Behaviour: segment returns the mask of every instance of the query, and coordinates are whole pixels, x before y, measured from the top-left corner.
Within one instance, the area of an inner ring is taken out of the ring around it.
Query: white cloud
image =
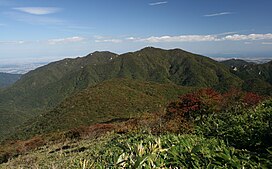
[[[229,15],[234,13],[230,12],[219,12],[221,13],[216,13],[204,15],[206,17],[212,17],[216,16]]]
[[[120,43],[124,41],[120,39],[98,39],[94,41],[98,43],[108,42],[115,43]]]
[[[233,34],[237,34],[239,32],[233,32],[235,31],[231,32],[225,32],[217,34],[214,35],[220,36]]]
[[[51,45],[62,44],[69,43],[80,42],[85,40],[85,38],[76,36],[74,37],[63,38],[57,39],[51,39],[46,42],[49,42],[47,43]]]
[[[60,8],[50,7],[20,7],[18,8],[12,8],[15,10],[26,13],[36,15],[43,15],[55,13],[60,11],[61,10]]]
[[[137,38],[133,37],[130,37],[126,38],[126,40],[135,40]]]
[[[26,42],[24,41],[0,41],[0,46],[1,44],[4,45],[14,45],[23,44]]]
[[[167,4],[169,2],[167,1],[161,1],[157,2],[149,3],[150,6],[154,6],[158,5]]]
[[[8,26],[6,24],[0,23],[0,27],[4,26]]]
[[[229,35],[227,34],[231,34],[231,32],[227,33],[226,33],[211,35],[190,35],[170,36],[153,36],[145,38],[129,37],[125,39],[127,40],[137,42],[147,42],[151,43],[168,42],[201,42],[220,41],[241,41],[248,40],[246,41],[261,40],[268,40],[272,39],[272,35],[271,33],[265,34],[253,34],[245,35],[239,34]],[[253,42],[251,42],[245,42],[245,44],[249,44]]]
[[[270,33],[266,34],[257,34],[241,35],[239,34],[229,35],[223,38],[223,40],[239,41],[244,40],[265,40],[272,39],[272,34]]]
[[[149,42],[153,43],[162,42],[193,42],[210,41],[215,41],[220,40],[216,38],[218,37],[214,35],[182,35],[180,36],[164,36],[156,37],[154,36],[142,39],[136,39],[136,41]]]
[[[66,23],[65,21],[60,19],[45,15],[31,15],[27,13],[13,12],[4,12],[5,15],[12,19],[17,20],[15,21],[25,22],[29,24],[48,25],[62,25]]]
[[[95,37],[95,42],[98,43],[120,43],[124,41],[121,39],[113,38],[109,36],[95,36],[94,39]]]

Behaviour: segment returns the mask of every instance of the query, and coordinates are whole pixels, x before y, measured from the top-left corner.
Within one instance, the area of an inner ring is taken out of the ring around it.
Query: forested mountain
[[[221,63],[225,64],[230,67],[232,73],[239,77],[240,78],[244,81],[243,85],[243,89],[249,91],[251,91],[263,94],[270,95],[272,94],[272,61],[266,63],[260,64],[256,64],[248,62],[246,62],[242,60],[228,60]]]
[[[20,79],[21,75],[19,74],[2,73],[0,71],[0,88],[8,87],[9,86],[16,82],[16,81]]]
[[[28,119],[36,116],[46,111],[50,111],[62,101],[66,98],[88,87],[113,78],[123,78],[162,83],[169,83],[183,86],[206,87],[212,87],[223,90],[232,86],[238,87],[242,85],[242,81],[236,76],[231,73],[227,67],[209,58],[184,51],[180,49],[166,50],[150,47],[134,52],[131,52],[120,55],[109,52],[94,52],[85,57],[73,59],[66,59],[46,65],[30,72],[22,76],[20,80],[10,87],[0,93],[0,121],[6,123],[1,123],[0,128],[0,133],[9,132],[9,129],[24,122]]]

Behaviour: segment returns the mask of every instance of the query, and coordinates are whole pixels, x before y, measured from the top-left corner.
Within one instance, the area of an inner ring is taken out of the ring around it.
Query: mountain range
[[[63,130],[81,125],[87,125],[99,122],[105,122],[116,119],[133,117],[147,111],[157,111],[160,107],[179,95],[199,88],[205,88],[209,87],[214,88],[220,91],[225,91],[229,88],[235,87],[250,90],[249,81],[253,80],[253,85],[264,85],[261,92],[269,94],[271,86],[271,62],[259,65],[253,64],[244,65],[244,63],[239,64],[235,61],[235,71],[232,63],[225,62],[221,63],[207,57],[184,51],[180,49],[165,50],[151,47],[147,47],[138,51],[126,53],[120,55],[106,51],[102,52],[95,52],[83,57],[72,59],[66,59],[49,64],[31,71],[21,77],[16,83],[0,92],[0,136],[4,136],[11,132],[18,129],[17,127],[22,125],[19,130],[23,135],[29,133],[36,134],[46,132],[51,132],[57,130]]]
[[[237,59],[233,59],[231,60],[223,61],[222,63],[228,66],[232,70],[230,71],[244,81],[242,88],[247,91],[250,91],[267,95],[272,95],[272,61],[265,63],[261,64],[257,64],[252,62],[248,62],[241,60]]]

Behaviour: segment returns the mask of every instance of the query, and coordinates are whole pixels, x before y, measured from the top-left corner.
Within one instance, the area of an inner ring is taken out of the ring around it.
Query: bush
[[[214,113],[219,111],[221,107],[220,105],[222,98],[221,94],[217,92],[212,89],[208,88],[209,89],[202,89],[194,93],[187,94],[179,97],[179,100],[175,102],[170,103],[167,108],[167,114],[169,118],[174,118],[179,117],[183,118],[188,121],[193,121],[199,118],[202,120],[204,117],[211,113]]]
[[[239,113],[235,112],[235,113],[229,111],[224,113],[211,115],[204,121],[198,124],[197,123],[196,131],[198,134],[202,134],[208,137],[217,137],[223,139],[233,146],[240,149],[247,149],[252,151],[261,152],[266,152],[266,149],[272,146],[271,139],[272,141],[272,132],[271,128],[272,116],[272,106],[271,101],[267,101],[253,109],[240,111]]]
[[[133,134],[122,135],[118,135],[113,138],[104,145],[103,148],[99,147],[97,151],[90,157],[80,161],[87,161],[92,164],[92,167],[97,168],[101,167],[108,168],[255,168],[269,166],[269,161],[255,160],[253,155],[249,152],[244,150],[238,150],[232,147],[228,147],[224,142],[213,138],[211,139],[207,139],[201,136],[189,135],[178,135],[168,134],[159,136],[155,136],[146,134],[132,133]]]

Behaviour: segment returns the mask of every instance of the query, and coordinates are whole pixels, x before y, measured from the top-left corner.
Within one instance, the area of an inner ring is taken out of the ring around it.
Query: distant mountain
[[[259,59],[244,59],[245,61],[254,63],[258,64],[262,64],[267,63],[271,61],[272,61],[271,57],[270,59],[266,58],[260,59],[262,58]]]
[[[152,82],[174,84],[183,86],[206,87],[212,87],[223,90],[232,86],[238,87],[242,86],[242,81],[236,75],[232,74],[228,68],[224,65],[207,57],[194,54],[179,49],[167,50],[149,47],[135,52],[131,52],[119,55],[109,52],[95,52],[85,57],[73,59],[66,59],[43,66],[26,74],[10,88],[0,92],[0,121],[1,123],[4,115],[5,121],[9,121],[9,126],[13,127],[22,123],[27,119],[39,115],[43,112],[51,110],[66,98],[89,87],[110,79],[118,78],[135,79]],[[0,129],[0,133],[9,131],[9,127],[0,123]],[[6,112],[13,112],[11,116]]]
[[[248,62],[241,60],[226,60],[228,61],[223,61],[222,63],[230,67],[232,73],[234,74],[243,80],[244,80],[243,87],[244,90],[251,91],[263,94],[272,95],[272,61],[266,63],[260,64],[256,64]]]
[[[255,64],[256,63],[245,61],[246,60],[236,59],[232,59],[228,60],[221,61],[221,63],[223,63],[225,65],[230,67],[234,69],[238,67],[241,67]]]
[[[119,55],[108,52],[96,52],[82,58],[72,59],[65,59],[61,61],[55,62],[39,68],[26,74],[13,86],[0,94],[0,103],[6,100],[12,100],[12,104],[17,105],[24,105],[24,108],[46,108],[55,106],[66,97],[89,86],[96,84],[100,82],[114,78],[124,78],[137,79],[162,83],[172,83],[184,86],[215,87],[220,88],[232,86],[237,86],[241,85],[241,80],[230,72],[227,67],[209,58],[202,56],[193,54],[179,49],[171,50],[165,50],[154,48],[146,48],[136,52]]]
[[[184,87],[172,84],[161,84],[136,80],[122,79],[113,79],[88,88],[78,93],[67,98],[59,105],[51,111],[42,114],[36,118],[30,120],[18,129],[16,131],[16,138],[24,139],[37,134],[46,133],[71,129],[80,126],[85,126],[97,123],[112,122],[126,119],[136,117],[145,112],[151,112],[149,113],[160,111],[168,103],[180,95],[193,90],[195,88],[189,87]]]
[[[2,73],[0,71],[0,88],[8,87],[9,86],[16,82],[16,81],[20,79],[21,75],[19,74]]]

